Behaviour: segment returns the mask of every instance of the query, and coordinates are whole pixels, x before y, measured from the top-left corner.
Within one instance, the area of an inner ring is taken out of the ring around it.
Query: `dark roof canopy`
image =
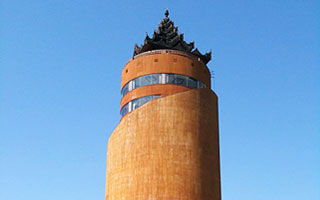
[[[185,52],[190,53],[198,57],[206,64],[211,60],[211,51],[205,54],[206,55],[201,54],[197,48],[194,49],[194,42],[188,43],[184,41],[183,34],[178,34],[178,27],[174,26],[174,22],[170,20],[168,9],[165,12],[165,17],[158,26],[158,30],[154,31],[152,38],[150,38],[147,34],[143,45],[139,46],[136,44],[134,48],[134,56],[151,50],[162,49],[170,49],[177,50]]]

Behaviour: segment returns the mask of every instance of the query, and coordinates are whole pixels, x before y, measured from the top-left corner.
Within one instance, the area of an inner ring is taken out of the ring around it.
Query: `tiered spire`
[[[136,44],[134,48],[134,56],[147,51],[159,49],[170,49],[177,50],[185,52],[190,53],[200,58],[203,62],[207,64],[211,59],[211,51],[207,53],[204,55],[201,54],[198,49],[194,49],[194,42],[186,43],[184,40],[183,34],[179,34],[178,31],[178,27],[174,26],[174,22],[169,19],[169,12],[167,8],[165,12],[165,17],[158,26],[158,30],[155,30],[153,34],[152,38],[150,38],[147,33],[143,46],[142,44],[140,47]]]

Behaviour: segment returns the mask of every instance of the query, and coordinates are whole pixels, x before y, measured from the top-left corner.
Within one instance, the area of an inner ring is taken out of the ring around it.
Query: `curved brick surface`
[[[107,170],[106,199],[111,200],[119,200],[123,199],[138,200],[159,200],[163,199],[200,200],[220,200],[220,178],[218,124],[217,97],[209,88],[203,89],[195,89],[164,97],[154,100],[127,114],[121,121],[112,134],[109,139],[107,157]]]
[[[172,73],[186,75],[193,78],[201,81],[210,87],[210,73],[206,65],[199,61],[193,57],[189,56],[185,56],[167,53],[164,49],[163,52],[158,54],[146,55],[131,60],[127,63],[122,72],[121,88],[128,82],[133,79],[144,75],[158,73]]]

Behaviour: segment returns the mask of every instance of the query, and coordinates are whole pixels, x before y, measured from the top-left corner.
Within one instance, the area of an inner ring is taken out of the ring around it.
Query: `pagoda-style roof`
[[[183,34],[178,34],[178,27],[174,26],[174,22],[170,20],[168,9],[165,12],[165,17],[158,26],[158,29],[154,31],[152,38],[150,38],[147,34],[143,45],[139,46],[136,44],[134,48],[134,56],[148,51],[160,49],[171,49],[186,52],[194,55],[200,58],[206,65],[211,59],[211,51],[203,55],[196,47],[194,50],[194,42],[187,43],[184,40]]]

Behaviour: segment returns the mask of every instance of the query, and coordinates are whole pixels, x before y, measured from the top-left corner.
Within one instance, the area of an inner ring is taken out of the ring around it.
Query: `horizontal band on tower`
[[[139,87],[150,85],[161,84],[172,84],[185,86],[194,89],[202,88],[206,88],[207,86],[202,82],[188,76],[178,74],[166,73],[159,73],[155,74],[150,74],[136,78],[130,81],[123,87],[121,91],[121,95],[123,96],[129,92]]]

